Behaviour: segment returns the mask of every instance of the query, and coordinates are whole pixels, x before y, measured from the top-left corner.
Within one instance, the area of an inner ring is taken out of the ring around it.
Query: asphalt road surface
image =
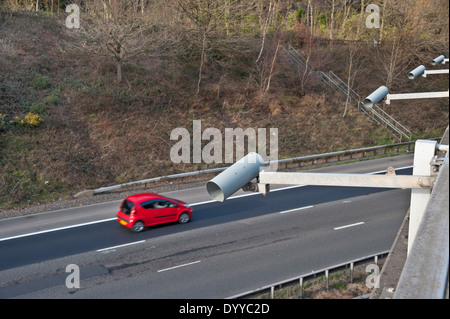
[[[194,206],[194,217],[187,225],[169,224],[149,228],[136,235],[114,221],[120,201],[75,208],[0,221],[0,298],[225,298],[272,283],[354,259],[389,250],[409,206],[410,190],[369,188],[300,186],[280,187],[266,195],[238,192],[233,198],[221,203],[210,200],[204,187],[174,192],[166,195],[183,200]],[[398,174],[411,174],[413,155],[406,155],[317,169],[316,172],[375,173],[394,165]],[[69,265],[76,265],[80,276],[80,288],[67,288],[66,283],[73,273],[65,268]]]

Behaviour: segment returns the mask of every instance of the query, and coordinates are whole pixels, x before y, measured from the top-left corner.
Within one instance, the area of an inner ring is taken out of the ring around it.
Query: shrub
[[[50,95],[45,98],[45,103],[47,103],[51,105],[55,105],[55,106],[59,104],[59,99],[58,95],[54,92],[53,91]]]
[[[31,80],[31,85],[36,89],[45,89],[49,87],[50,85],[49,81],[47,77],[39,74],[38,73],[32,81]]]
[[[30,127],[37,127],[43,120],[40,116],[39,114],[35,114],[31,112],[29,112],[24,118],[21,122],[21,123]]]
[[[4,129],[7,123],[6,122],[6,115],[0,113],[0,130]]]
[[[28,108],[30,113],[41,114],[45,113],[46,109],[46,105],[42,103],[36,103],[38,104],[33,104]]]
[[[40,123],[44,121],[42,117],[41,118],[39,114],[32,113],[34,112],[30,112],[22,119],[18,116],[14,116],[14,120],[10,120],[10,124],[14,124],[19,125],[30,127],[37,127]]]

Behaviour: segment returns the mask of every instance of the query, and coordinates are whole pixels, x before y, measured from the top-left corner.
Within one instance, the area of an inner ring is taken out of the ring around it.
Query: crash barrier
[[[414,141],[400,143],[362,148],[334,152],[312,155],[277,160],[271,162],[277,164],[279,169],[285,169],[302,167],[320,164],[337,163],[351,160],[374,157],[403,152],[413,152],[415,143]],[[76,198],[87,197],[122,189],[140,186],[146,186],[153,183],[176,180],[182,180],[186,178],[210,174],[220,173],[229,167],[221,167],[190,172],[174,174],[125,183],[111,186],[103,187],[91,190],[87,190],[77,193],[74,197]]]
[[[325,277],[325,288],[328,292],[329,288],[330,290],[329,279],[330,272],[339,270],[341,269],[348,270],[349,274],[349,283],[353,285],[354,273],[354,269],[355,265],[373,261],[371,269],[375,271],[369,275],[371,277],[367,279],[374,282],[369,284],[377,285],[377,280],[376,276],[380,273],[375,270],[379,259],[387,256],[390,251],[385,251],[359,258],[339,264],[338,264],[314,271],[281,281],[269,284],[265,286],[228,297],[227,299],[234,299],[254,297],[254,296],[269,293],[269,298],[274,300],[276,288],[280,289],[286,286],[299,285],[298,296],[299,298],[303,298],[303,292],[305,281],[314,277],[321,275]]]

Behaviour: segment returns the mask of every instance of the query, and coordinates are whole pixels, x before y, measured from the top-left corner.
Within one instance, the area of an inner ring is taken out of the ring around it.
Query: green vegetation
[[[45,89],[51,86],[47,77],[39,74],[36,74],[36,75],[31,82],[31,86],[35,88],[36,89]]]

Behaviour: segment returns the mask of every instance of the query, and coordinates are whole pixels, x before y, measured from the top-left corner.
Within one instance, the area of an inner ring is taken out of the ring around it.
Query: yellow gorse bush
[[[37,127],[40,123],[44,121],[40,116],[39,114],[35,114],[31,112],[30,112],[21,120],[21,124],[30,126],[31,127]]]
[[[16,115],[12,119],[8,119],[6,115],[0,113],[0,129],[3,129],[7,127],[7,125],[11,125],[24,126],[32,128],[36,127],[45,120],[38,114],[32,113],[34,112],[30,112],[27,114],[22,118],[21,117]]]
[[[11,124],[16,124],[31,127],[37,127],[40,123],[44,121],[44,119],[38,114],[34,114],[36,113],[29,112],[22,120],[19,116],[15,116],[14,118],[15,119],[10,121]]]

